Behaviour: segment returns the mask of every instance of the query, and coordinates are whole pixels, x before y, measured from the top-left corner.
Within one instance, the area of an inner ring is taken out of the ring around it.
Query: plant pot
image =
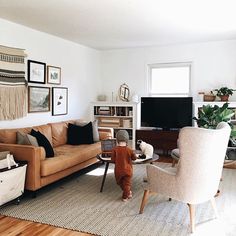
[[[219,96],[222,102],[223,101],[228,101],[229,97],[229,95],[221,95],[223,96]]]

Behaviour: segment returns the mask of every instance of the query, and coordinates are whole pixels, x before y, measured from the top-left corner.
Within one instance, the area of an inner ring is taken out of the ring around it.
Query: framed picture
[[[52,90],[52,115],[54,116],[59,115],[63,115],[67,114],[68,110],[68,88],[62,87],[53,87]]]
[[[130,91],[128,85],[124,84],[123,83],[120,87],[119,92],[119,96],[122,101],[129,101]]]
[[[33,83],[38,83],[45,84],[46,80],[46,63],[30,60],[28,60],[28,82]]]
[[[48,87],[43,87],[29,86],[28,89],[28,111],[29,113],[34,112],[46,112],[50,111],[50,88]]]
[[[60,85],[61,83],[61,68],[59,67],[51,66],[47,66],[47,82],[51,84],[56,84]]]

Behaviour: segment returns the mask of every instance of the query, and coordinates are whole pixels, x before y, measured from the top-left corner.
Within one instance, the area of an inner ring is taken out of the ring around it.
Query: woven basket
[[[214,95],[204,95],[204,101],[215,101],[216,96]]]

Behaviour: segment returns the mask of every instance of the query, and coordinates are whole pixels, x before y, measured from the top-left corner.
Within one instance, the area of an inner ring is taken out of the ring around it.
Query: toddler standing
[[[129,137],[128,132],[125,130],[119,130],[116,135],[117,146],[112,149],[112,154],[111,159],[115,164],[115,176],[117,184],[120,186],[123,191],[123,193],[122,197],[123,201],[127,201],[128,199],[132,198],[131,185],[131,181],[133,173],[132,160],[136,160],[136,156],[134,152],[128,147],[128,143]]]

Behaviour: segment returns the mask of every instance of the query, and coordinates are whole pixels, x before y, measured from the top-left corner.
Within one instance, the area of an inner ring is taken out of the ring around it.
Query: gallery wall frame
[[[28,81],[30,83],[36,83],[45,84],[46,82],[46,63],[37,61],[30,60],[29,59],[27,63]]]
[[[55,84],[60,85],[61,83],[61,68],[59,67],[48,65],[47,68],[47,83],[51,84]]]
[[[28,86],[28,111],[29,113],[36,112],[46,112],[50,111],[50,88],[48,87],[29,86]]]
[[[53,116],[62,115],[66,115],[68,112],[68,88],[64,87],[52,87],[52,114]]]

